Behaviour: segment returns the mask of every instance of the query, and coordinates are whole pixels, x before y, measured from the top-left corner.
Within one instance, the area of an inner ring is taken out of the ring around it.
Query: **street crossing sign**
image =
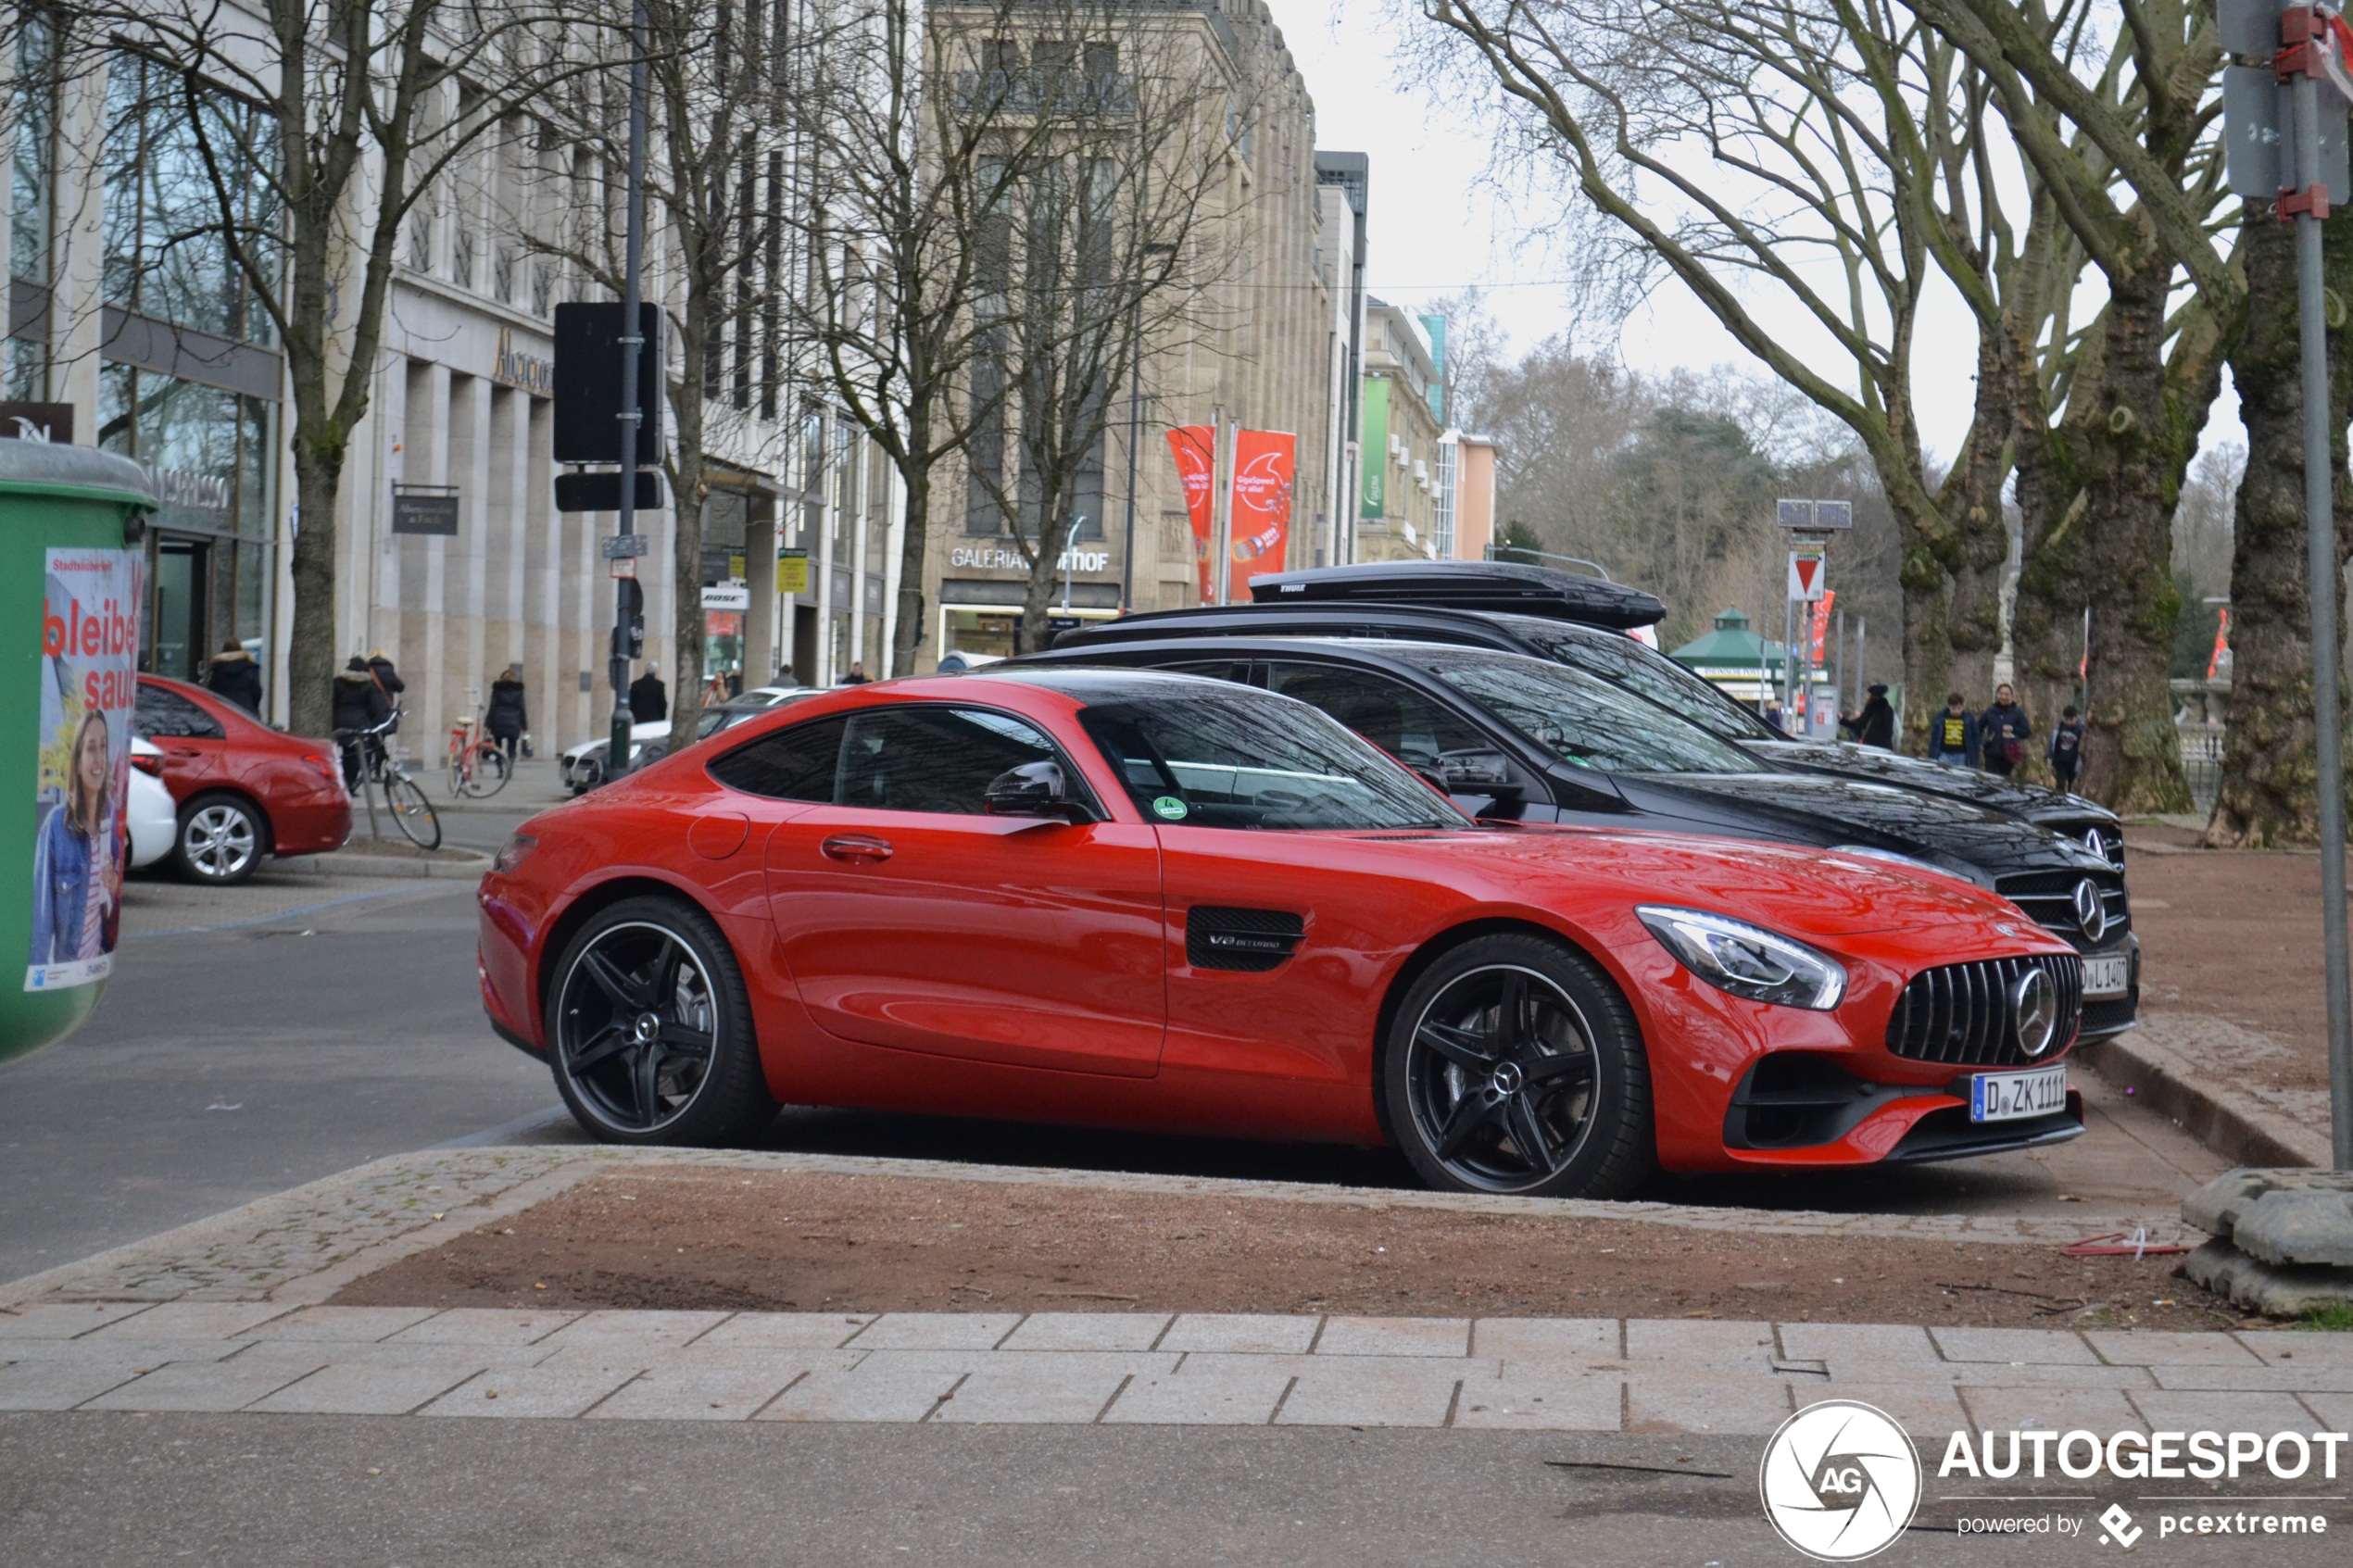
[[[1789,599],[1797,602],[1817,602],[1823,598],[1825,581],[1823,551],[1818,546],[1799,546],[1789,553]]]

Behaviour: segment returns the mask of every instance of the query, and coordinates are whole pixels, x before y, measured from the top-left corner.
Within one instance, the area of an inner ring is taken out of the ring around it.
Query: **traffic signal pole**
[[[631,63],[621,358],[621,469],[617,514],[618,533],[625,538],[635,532],[635,507],[643,411],[639,397],[640,355],[644,345],[641,303],[648,75],[648,15],[645,0],[634,0],[631,27]],[[613,697],[606,774],[609,779],[626,771],[631,761],[633,717],[627,700],[632,646],[642,614],[642,588],[634,578],[618,581],[609,672]],[[699,672],[676,671],[673,680],[699,679]]]

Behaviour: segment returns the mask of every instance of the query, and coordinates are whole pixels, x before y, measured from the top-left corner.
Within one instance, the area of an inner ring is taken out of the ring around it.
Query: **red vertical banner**
[[[1811,633],[1811,665],[1818,671],[1827,667],[1825,655],[1827,639],[1836,591],[1826,589],[1821,599],[1813,606]]]
[[[1239,581],[1233,583],[1237,598],[1246,597],[1249,583],[1258,575],[1284,571],[1291,516],[1295,464],[1294,434],[1245,429],[1238,431],[1231,510],[1231,556]]]
[[[1167,433],[1184,496],[1194,545],[1194,553],[1201,601],[1210,603],[1214,590],[1212,576],[1212,546],[1214,527],[1214,430],[1211,426],[1170,427]]]

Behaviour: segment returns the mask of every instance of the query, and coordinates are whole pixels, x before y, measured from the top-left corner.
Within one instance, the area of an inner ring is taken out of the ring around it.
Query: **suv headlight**
[[[1642,906],[1634,911],[1650,932],[1693,973],[1724,991],[1749,999],[1817,1010],[1833,1010],[1843,997],[1846,980],[1844,969],[1832,959],[1799,942],[1738,920],[1702,911],[1658,906]]]

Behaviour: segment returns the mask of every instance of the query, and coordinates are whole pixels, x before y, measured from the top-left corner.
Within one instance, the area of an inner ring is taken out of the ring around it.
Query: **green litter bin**
[[[0,438],[0,1061],[65,1036],[94,1010],[114,961],[122,875],[128,859],[127,797],[145,558],[140,541],[157,500],[145,470],[128,458],[87,447]]]

